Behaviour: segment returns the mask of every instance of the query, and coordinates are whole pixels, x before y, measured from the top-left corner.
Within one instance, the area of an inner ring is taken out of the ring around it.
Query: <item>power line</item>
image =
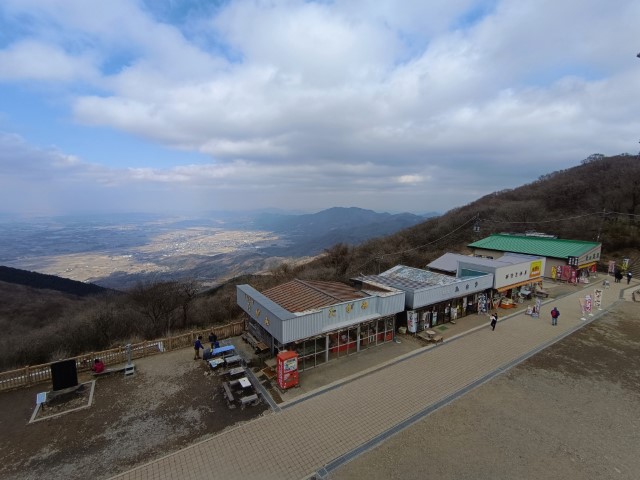
[[[550,219],[550,220],[523,221],[507,221],[486,219],[481,221],[488,222],[506,224],[529,224],[552,223],[562,221],[569,220],[591,216],[598,215],[598,216],[602,215],[602,212],[593,212],[591,213],[567,217]],[[612,213],[611,211],[606,213]]]
[[[471,218],[453,230],[433,241],[404,250],[400,251],[381,254],[373,257],[368,260],[353,270],[358,271],[365,266],[372,262],[376,260],[380,261],[387,256],[398,255],[410,252],[433,244],[438,242],[443,239],[451,235],[464,227],[473,221],[475,221],[478,219],[478,215],[476,215]]]

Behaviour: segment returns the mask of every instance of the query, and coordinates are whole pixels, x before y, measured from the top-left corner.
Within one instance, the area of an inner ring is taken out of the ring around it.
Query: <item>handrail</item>
[[[156,339],[131,344],[131,358],[136,359],[192,346],[197,336],[202,335],[206,338],[209,332],[216,333],[218,340],[241,335],[245,328],[245,320],[236,322],[200,330],[192,331],[175,336]],[[0,391],[4,391],[24,387],[51,380],[51,364],[64,359],[56,361],[3,372],[0,372]],[[117,365],[127,361],[127,351],[124,345],[110,349],[97,352],[88,352],[65,360],[75,360],[77,371],[82,372],[89,371],[95,358],[100,358],[107,365]]]

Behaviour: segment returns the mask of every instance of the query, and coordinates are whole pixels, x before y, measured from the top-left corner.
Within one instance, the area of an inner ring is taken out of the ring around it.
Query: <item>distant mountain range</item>
[[[164,217],[157,215],[135,213],[131,214],[45,218],[29,221],[0,222],[0,244],[5,245],[0,254],[0,263],[25,270],[62,275],[114,289],[125,290],[140,282],[191,279],[210,285],[243,273],[265,271],[284,260],[316,256],[339,242],[354,246],[376,237],[383,237],[424,222],[427,217],[406,213],[395,214],[375,212],[367,209],[335,207],[312,214],[301,214],[272,210],[233,212],[217,211],[194,217]]]
[[[256,217],[251,224],[253,229],[265,230],[286,235],[291,243],[286,247],[277,247],[264,249],[269,253],[276,255],[315,255],[338,243],[356,245],[372,238],[385,236],[415,225],[437,215],[435,212],[429,216],[420,216],[409,213],[391,214],[353,207],[348,208],[340,207],[335,207],[312,214],[292,215],[265,213]]]

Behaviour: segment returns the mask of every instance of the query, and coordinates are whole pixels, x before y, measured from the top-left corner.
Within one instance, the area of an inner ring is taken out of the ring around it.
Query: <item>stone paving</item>
[[[521,313],[501,318],[494,332],[487,324],[453,338],[435,347],[429,347],[412,352],[381,367],[376,367],[344,382],[280,405],[280,410],[226,431],[213,437],[114,477],[118,479],[197,479],[214,478],[237,479],[303,479],[315,475],[322,477],[333,468],[357,453],[372,446],[469,390],[497,375],[601,315],[614,303],[621,300],[624,288],[637,288],[637,280],[630,285],[611,283],[610,288],[604,290],[602,311],[594,310],[594,315],[582,321],[578,298],[602,286],[600,282],[559,299],[543,302],[540,318],[532,318]],[[551,326],[549,312],[554,305],[562,312],[557,326]]]

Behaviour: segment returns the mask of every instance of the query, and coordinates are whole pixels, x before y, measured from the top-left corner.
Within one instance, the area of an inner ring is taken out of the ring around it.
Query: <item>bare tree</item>
[[[130,291],[130,297],[140,310],[140,311],[151,323],[153,334],[162,334],[165,330],[168,336],[172,326],[175,321],[175,312],[182,304],[181,291],[178,282],[156,282],[149,284],[139,284]]]

